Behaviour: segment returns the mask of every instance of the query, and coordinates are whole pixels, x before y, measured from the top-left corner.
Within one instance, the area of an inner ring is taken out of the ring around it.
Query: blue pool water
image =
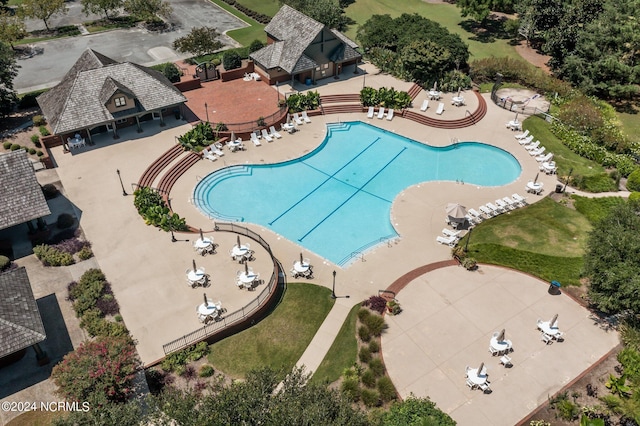
[[[521,167],[515,158],[504,150],[476,142],[464,142],[443,148],[431,147],[361,122],[328,124],[326,138],[316,150],[298,159],[278,164],[234,166],[212,173],[200,181],[194,189],[195,204],[207,216],[223,221],[245,221],[265,226],[338,265],[346,265],[355,253],[398,235],[390,222],[391,204],[398,193],[410,186],[424,181],[450,181],[461,180],[468,184],[487,186],[501,186],[513,181],[521,174]],[[282,140],[273,143],[295,143],[295,140]]]

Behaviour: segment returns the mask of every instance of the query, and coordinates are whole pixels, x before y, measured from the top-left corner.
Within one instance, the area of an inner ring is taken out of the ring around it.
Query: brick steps
[[[408,93],[411,98],[412,102],[418,95],[423,89],[421,86],[415,83],[414,83],[412,87],[408,90]]]
[[[150,187],[165,167],[166,167],[181,154],[185,151],[182,146],[177,144],[169,149],[153,162],[143,173],[138,182],[138,187]]]
[[[325,95],[320,97],[320,101],[321,105],[332,103],[356,103],[360,104],[360,94],[337,94],[335,95]]]
[[[327,114],[350,113],[358,113],[363,112],[363,107],[359,104],[346,104],[332,105],[322,106],[323,114]]]
[[[172,188],[176,181],[192,166],[196,163],[201,160],[201,156],[191,151],[186,154],[186,156],[173,166],[161,179],[158,185],[158,191],[162,194],[165,199],[167,199]]]

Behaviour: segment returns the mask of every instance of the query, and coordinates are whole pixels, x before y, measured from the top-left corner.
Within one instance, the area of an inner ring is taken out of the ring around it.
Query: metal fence
[[[171,353],[185,348],[189,346],[209,338],[218,332],[228,327],[239,324],[249,317],[261,307],[264,301],[269,299],[272,294],[276,289],[278,284],[279,270],[278,261],[274,257],[268,243],[258,234],[245,227],[232,223],[222,223],[214,222],[214,229],[217,231],[222,231],[238,233],[252,239],[260,244],[269,254],[273,262],[273,269],[271,277],[266,287],[251,302],[237,310],[222,317],[217,321],[213,322],[168,343],[163,345],[163,349],[165,356]]]
[[[536,107],[529,107],[522,103],[513,101],[508,98],[498,98],[497,93],[498,90],[502,84],[497,82],[493,87],[491,93],[491,98],[494,103],[500,107],[507,110],[528,115],[546,114],[549,110],[542,110]]]
[[[282,119],[289,109],[286,108],[279,108],[276,112],[268,116],[264,117],[256,118],[255,120],[251,121],[236,123],[224,123],[228,129],[224,132],[219,133],[225,133],[235,132],[240,133],[249,133],[259,128],[272,125],[276,123]],[[258,123],[260,120],[261,124],[264,120],[264,124],[259,125]],[[212,123],[212,124],[215,129],[215,123]]]

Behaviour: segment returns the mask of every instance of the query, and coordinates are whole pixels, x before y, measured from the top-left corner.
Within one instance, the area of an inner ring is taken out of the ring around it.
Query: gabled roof
[[[35,175],[35,171],[24,150],[19,150],[11,152],[0,154],[0,230],[48,215],[51,213]]]
[[[267,69],[271,69],[279,67],[290,74],[294,74],[315,68],[318,64],[311,58],[304,54],[305,51],[321,31],[325,29],[324,24],[318,22],[308,16],[285,4],[280,9],[265,28],[265,32],[276,41],[249,55],[250,57]],[[335,29],[329,30],[344,43],[345,47],[336,56],[340,62],[359,57],[361,55],[355,51],[357,44]]]
[[[150,111],[168,107],[185,102],[185,98],[162,73],[139,65],[127,62],[119,63],[91,49],[87,49],[57,86],[39,96],[37,100],[44,114],[47,118],[54,134],[64,133],[113,121],[116,117],[107,110],[103,98],[109,90],[121,89],[136,98],[143,111]]]
[[[0,358],[16,352],[40,342],[47,338],[40,314],[25,268],[21,267],[0,274]]]
[[[105,80],[100,92],[100,98],[102,102],[106,104],[113,95],[115,93],[118,91],[126,94],[131,97],[136,97],[131,90],[111,77],[107,77]]]

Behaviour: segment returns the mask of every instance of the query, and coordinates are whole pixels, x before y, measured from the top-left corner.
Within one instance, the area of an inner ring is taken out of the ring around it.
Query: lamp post
[[[338,298],[337,297],[335,293],[335,282],[336,274],[337,274],[335,270],[332,272],[333,278],[333,282],[331,298],[334,299]]]
[[[209,123],[208,106],[208,105],[205,101],[205,110],[207,123]]]
[[[168,220],[167,222],[171,236],[171,241],[172,243],[177,241],[177,239],[175,237],[171,223],[171,218],[168,214],[167,218]]]
[[[570,170],[566,179],[564,187],[562,190],[562,193],[565,193],[567,185],[570,180],[571,175],[573,171],[573,168],[570,168]]]
[[[116,170],[121,186],[122,190],[122,194],[123,196],[127,196],[128,194],[125,189],[122,180],[121,175],[119,169]]]
[[[474,228],[472,227],[468,229],[470,230],[469,231],[467,235],[467,239],[465,244],[465,248],[464,250],[466,254],[468,251],[468,247],[470,238],[472,231]]]

